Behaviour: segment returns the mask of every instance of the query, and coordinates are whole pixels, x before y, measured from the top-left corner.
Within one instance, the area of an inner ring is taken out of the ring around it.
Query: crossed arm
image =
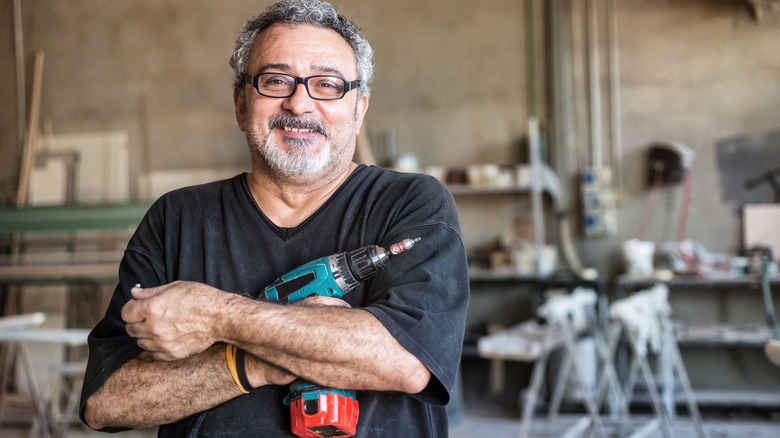
[[[120,427],[140,428],[169,423],[205,410],[241,395],[226,366],[224,346],[213,344],[221,342],[232,343],[248,352],[246,363],[247,375],[253,386],[286,384],[298,377],[326,386],[359,390],[396,391],[415,393],[422,391],[431,377],[427,368],[398,342],[373,315],[363,310],[345,307],[344,301],[320,297],[309,298],[300,305],[286,306],[262,302],[222,291],[200,283],[177,282],[155,288],[131,290],[134,298],[121,309],[128,333],[138,340],[138,345],[146,351],[120,368],[87,400],[84,415],[91,428]]]

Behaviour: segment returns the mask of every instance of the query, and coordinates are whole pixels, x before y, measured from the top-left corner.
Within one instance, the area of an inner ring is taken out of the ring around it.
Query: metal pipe
[[[609,61],[609,82],[610,104],[610,130],[611,160],[614,179],[614,186],[618,193],[622,193],[623,189],[623,167],[621,161],[623,152],[621,115],[622,115],[620,87],[620,65],[618,39],[617,4],[616,0],[607,0],[607,17],[608,21],[607,34]]]
[[[564,181],[568,181],[568,177],[576,167],[578,150],[574,128],[575,124],[573,107],[569,103],[574,101],[572,86],[572,68],[571,27],[566,25],[567,14],[571,13],[570,2],[566,0],[552,0],[550,4],[550,22],[552,31],[550,31],[553,86],[551,92],[553,96],[553,106],[555,134],[555,161],[557,174],[565,176]],[[581,271],[582,265],[574,245],[571,229],[573,225],[571,218],[574,207],[571,201],[574,197],[569,195],[571,188],[569,184],[563,184],[561,200],[556,207],[559,247],[562,256],[567,266],[574,271]]]
[[[602,113],[601,100],[599,49],[597,27],[597,9],[596,0],[588,0],[588,24],[587,28],[588,38],[587,37],[588,50],[590,113],[590,135],[591,139],[592,163],[592,167],[601,167],[603,164],[603,156],[602,121],[601,117]]]
[[[581,36],[585,33],[582,27],[582,14],[581,1],[570,1],[570,26],[571,30],[569,34],[572,60],[574,66],[571,70],[571,92],[574,119],[573,136],[577,151],[575,169],[581,169],[589,165],[589,149],[586,144],[587,112],[584,80],[584,50]]]
[[[534,25],[534,9],[533,4],[534,0],[525,0],[525,18],[526,40],[526,59],[528,104],[529,118],[539,118],[538,98],[537,91],[538,86],[537,82],[536,43],[536,31]]]
[[[550,57],[552,65],[550,73],[553,85],[550,89],[553,104],[552,108],[555,146],[552,150],[555,158],[555,170],[567,180],[572,169],[576,169],[577,145],[575,141],[573,107],[570,103],[574,102],[571,79],[572,74],[570,26],[565,25],[566,9],[562,7],[562,3],[568,0],[554,0],[549,3],[550,7]],[[568,190],[563,190],[564,194],[561,207],[569,205]]]
[[[541,145],[539,127],[539,123],[536,118],[530,117],[528,121],[529,149],[531,172],[532,203],[534,247],[536,256],[535,259],[535,273],[540,274],[540,261],[546,233],[544,224],[542,190],[542,176]]]

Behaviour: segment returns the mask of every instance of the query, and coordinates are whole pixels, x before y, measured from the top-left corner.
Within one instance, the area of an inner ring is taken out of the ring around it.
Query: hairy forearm
[[[228,335],[227,342],[233,343],[262,359],[305,379],[327,386],[359,390],[391,390],[415,393],[423,389],[431,376],[422,363],[402,346],[398,342],[373,315],[364,310],[329,306],[282,306],[245,300],[239,303],[232,303],[234,317],[222,327]]]
[[[159,361],[152,358],[147,352],[130,361],[114,373],[97,392],[87,400],[84,414],[88,424],[95,429],[110,427],[145,428],[169,423],[210,408],[226,401],[240,394],[228,371],[225,360],[224,347],[215,345],[200,353],[181,360],[171,361]]]
[[[261,360],[248,362],[247,373],[251,381],[259,375],[263,380],[276,384],[289,383],[290,374],[327,386],[358,390],[396,391],[415,393],[424,389],[430,378],[429,372],[419,360],[402,346],[372,314],[362,309],[345,308],[343,301],[326,297],[312,297],[294,305],[285,305],[263,302],[235,294],[227,293],[201,283],[175,282],[158,288],[130,290],[134,298],[123,307],[122,314],[128,334],[136,338],[139,346],[152,353],[155,358],[166,361],[197,356],[211,345],[220,341],[235,344]]]

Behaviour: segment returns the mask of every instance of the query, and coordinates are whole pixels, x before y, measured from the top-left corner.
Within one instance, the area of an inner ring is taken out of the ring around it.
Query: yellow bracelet
[[[226,344],[225,355],[226,353],[226,359],[229,370],[232,377],[239,389],[243,394],[248,394],[249,392],[241,383],[238,374],[237,366],[236,361],[236,354],[237,346],[230,344]]]

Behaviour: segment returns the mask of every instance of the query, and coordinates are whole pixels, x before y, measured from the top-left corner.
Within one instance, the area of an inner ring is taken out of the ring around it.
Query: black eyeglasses
[[[275,98],[287,98],[294,94],[298,84],[303,84],[311,98],[317,100],[337,100],[343,98],[349,91],[358,87],[361,81],[357,80],[349,82],[341,77],[326,75],[317,75],[306,77],[299,77],[287,74],[270,72],[272,73],[263,73],[253,76],[247,74],[245,78],[246,82],[254,87],[260,95]]]

